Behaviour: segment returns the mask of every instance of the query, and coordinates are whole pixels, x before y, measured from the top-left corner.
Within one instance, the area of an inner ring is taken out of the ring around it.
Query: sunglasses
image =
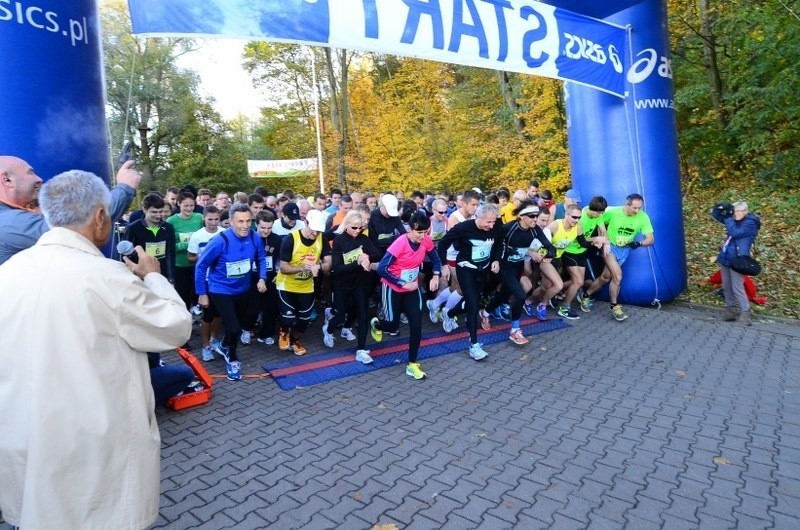
[[[445,215],[447,213],[446,210],[444,211],[436,211],[434,212],[442,215]]]
[[[569,216],[573,219],[578,220],[582,217],[580,216],[578,216],[571,215]]]
[[[351,230],[362,231],[364,230],[368,227],[362,226],[351,226],[347,228]]]
[[[535,219],[539,216],[537,214],[533,214],[532,213],[528,214],[522,214],[522,216],[531,219]]]

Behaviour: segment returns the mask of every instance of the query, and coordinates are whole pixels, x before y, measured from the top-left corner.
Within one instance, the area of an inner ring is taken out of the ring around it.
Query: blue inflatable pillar
[[[0,100],[4,111],[0,131],[0,154],[16,156],[29,162],[45,181],[66,169],[82,169],[92,172],[109,181],[110,163],[104,96],[103,66],[97,5],[95,0],[72,0],[68,1],[44,0],[33,4],[16,0],[0,3],[0,47],[3,57],[0,63]]]
[[[627,194],[638,193],[644,197],[644,207],[654,226],[655,246],[634,250],[623,268],[624,277],[620,294],[620,302],[647,306],[656,300],[671,301],[687,287],[687,275],[677,136],[665,0],[610,0],[604,2],[555,1],[550,4],[630,28],[631,45],[627,57],[627,97],[623,99],[589,88],[570,83],[565,84],[569,142],[573,185],[580,193],[585,204],[592,195],[604,195],[611,205],[622,205]]]

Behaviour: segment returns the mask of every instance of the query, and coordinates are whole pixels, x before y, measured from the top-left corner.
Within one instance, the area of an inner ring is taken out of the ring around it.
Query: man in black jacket
[[[170,224],[163,221],[163,213],[165,206],[165,201],[159,194],[151,193],[144,197],[142,204],[143,218],[128,225],[122,238],[132,242],[134,246],[141,246],[147,254],[153,256],[159,260],[162,273],[172,284],[174,280],[175,254],[176,254],[174,229]]]

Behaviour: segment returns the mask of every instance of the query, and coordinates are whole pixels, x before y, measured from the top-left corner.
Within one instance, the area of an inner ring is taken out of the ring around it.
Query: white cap
[[[306,225],[312,230],[318,232],[324,232],[326,227],[325,218],[325,214],[321,211],[313,209],[308,212],[306,218]]]
[[[483,193],[481,189],[477,187],[473,187],[472,190],[473,191],[477,192],[477,193],[482,195]]]
[[[386,194],[382,196],[381,201],[382,206],[386,209],[387,214],[391,217],[399,217],[398,208],[398,200],[394,195],[390,194]]]

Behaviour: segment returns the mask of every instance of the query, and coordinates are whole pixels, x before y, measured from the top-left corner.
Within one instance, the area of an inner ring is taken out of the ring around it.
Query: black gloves
[[[634,250],[640,247],[641,245],[641,243],[636,241],[631,241],[633,242],[628,243],[627,247],[633,250]]]

